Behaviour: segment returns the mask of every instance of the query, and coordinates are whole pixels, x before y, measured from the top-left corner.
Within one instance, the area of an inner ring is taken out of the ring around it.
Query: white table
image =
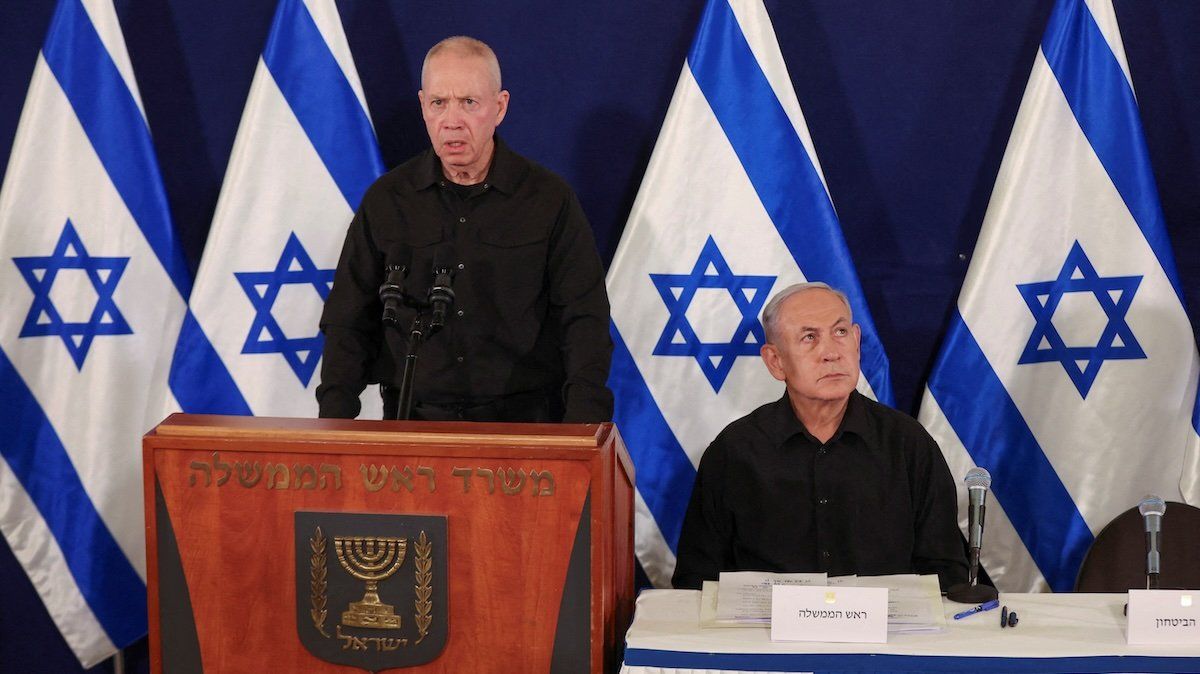
[[[948,630],[937,634],[891,634],[887,644],[773,643],[767,627],[699,628],[699,591],[647,590],[638,597],[634,621],[627,635],[623,674],[657,674],[729,672],[1200,672],[1200,644],[1177,646],[1126,646],[1123,594],[1001,594],[1000,603],[1019,613],[1019,625],[1001,630],[998,609],[955,621],[950,616],[966,607],[945,601]]]

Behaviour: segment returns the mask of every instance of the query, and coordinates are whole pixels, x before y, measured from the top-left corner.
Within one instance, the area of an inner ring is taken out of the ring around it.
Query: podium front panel
[[[176,416],[146,437],[145,448],[152,661],[159,672],[253,672],[269,667],[282,671],[345,672],[347,666],[372,671],[401,667],[413,672],[602,672],[619,662],[614,636],[623,633],[632,594],[631,521],[632,479],[612,426],[573,426],[314,421]]]

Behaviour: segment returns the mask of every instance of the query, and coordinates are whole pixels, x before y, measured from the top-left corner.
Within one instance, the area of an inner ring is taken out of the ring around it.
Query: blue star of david
[[[1143,359],[1147,357],[1127,323],[1126,315],[1143,276],[1101,277],[1076,240],[1055,280],[1016,285],[1036,320],[1034,328],[1019,360],[1018,364],[1059,362],[1085,400],[1105,360]],[[1065,293],[1092,293],[1107,317],[1107,323],[1095,346],[1067,346],[1053,323],[1053,315]]]
[[[320,331],[314,336],[294,338],[286,336],[272,312],[276,300],[283,286],[292,284],[311,285],[323,301],[327,298],[333,283],[334,270],[318,269],[293,231],[289,237],[274,270],[258,272],[234,272],[235,276],[255,309],[256,313],[242,349],[242,354],[281,354],[302,384],[308,386],[323,350],[324,338]]]
[[[59,336],[80,371],[96,336],[133,334],[132,329],[115,304],[113,294],[129,261],[130,257],[96,257],[90,255],[69,218],[50,256],[13,257],[13,261],[34,294],[33,302],[19,334],[19,338],[48,336]],[[97,300],[87,321],[79,322],[65,321],[53,302],[50,293],[59,272],[64,270],[84,270],[97,295]]]
[[[758,315],[777,276],[734,275],[713,239],[710,235],[689,274],[649,274],[669,312],[669,318],[652,353],[657,356],[686,356],[694,358],[715,392],[719,393],[738,356],[757,356],[766,337]],[[728,342],[707,343],[700,340],[687,317],[687,312],[696,293],[701,288],[725,289],[742,315]]]

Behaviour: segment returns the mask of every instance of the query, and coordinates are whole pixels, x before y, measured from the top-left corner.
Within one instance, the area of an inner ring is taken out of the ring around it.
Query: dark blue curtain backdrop
[[[767,4],[883,343],[890,357],[898,407],[913,413],[965,272],[1052,0],[768,0]],[[495,46],[513,102],[501,132],[515,148],[565,176],[581,196],[606,263],[613,254],[668,105],[702,7],[702,0],[569,2],[558,0],[443,0],[435,2],[344,0],[338,4],[387,163],[391,167],[427,145],[416,99],[422,55],[437,40],[451,34],[472,34]],[[274,0],[117,0],[116,4],[141,91],[175,219],[193,269],[197,267],[248,88],[274,11]],[[1194,322],[1200,311],[1200,3],[1194,0],[1117,0],[1116,5],[1162,201]],[[0,672],[71,672],[79,669],[6,546],[0,545]],[[31,74],[53,9],[53,0],[1,0],[0,13],[0,157],[7,159]],[[133,672],[145,669],[144,649],[131,655]]]

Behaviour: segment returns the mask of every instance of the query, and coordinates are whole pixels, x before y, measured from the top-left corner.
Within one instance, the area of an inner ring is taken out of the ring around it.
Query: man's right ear
[[[785,381],[785,374],[780,355],[776,346],[770,343],[762,345],[760,351],[760,355],[771,375],[776,379],[780,381]]]

